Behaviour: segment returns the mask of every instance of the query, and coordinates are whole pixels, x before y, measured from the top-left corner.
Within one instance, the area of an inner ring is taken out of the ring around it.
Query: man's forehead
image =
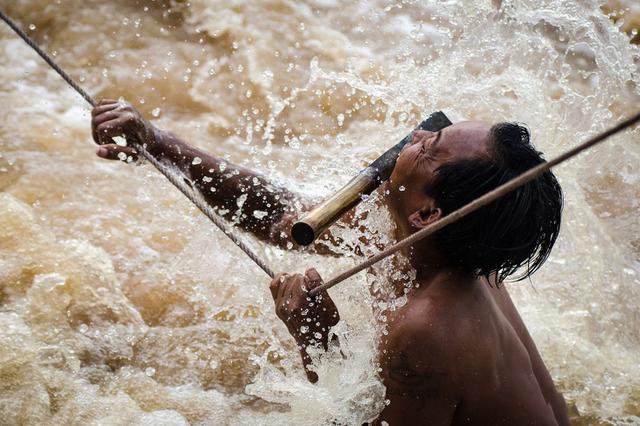
[[[469,149],[482,153],[489,153],[489,142],[492,125],[488,123],[480,121],[462,121],[454,124],[442,130],[442,134],[441,138],[448,143],[452,143],[456,145],[462,145]]]
[[[464,139],[468,140],[472,139],[479,140],[488,138],[492,126],[488,123],[481,121],[462,121],[447,127],[442,130],[443,136],[454,137],[457,139]]]

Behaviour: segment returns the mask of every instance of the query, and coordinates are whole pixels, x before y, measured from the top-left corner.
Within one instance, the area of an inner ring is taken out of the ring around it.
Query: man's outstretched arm
[[[181,140],[176,136],[157,128],[147,121],[129,104],[113,100],[103,100],[92,110],[92,132],[94,141],[101,146],[97,150],[97,155],[106,159],[119,159],[125,161],[134,161],[138,158],[133,147],[116,145],[111,138],[123,135],[145,145],[148,152],[156,158],[177,168],[182,172],[190,185],[198,190],[209,204],[214,207],[221,216],[244,230],[252,233],[262,240],[283,248],[292,248],[297,246],[291,238],[289,231],[298,213],[306,210],[306,203],[298,196],[285,188],[272,184],[259,174],[249,169],[235,165],[192,146]],[[318,244],[313,247],[319,254],[333,254],[325,244]]]

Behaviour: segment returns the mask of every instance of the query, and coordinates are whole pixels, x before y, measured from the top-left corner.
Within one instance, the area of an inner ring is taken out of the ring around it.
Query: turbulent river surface
[[[384,404],[384,390],[374,366],[377,329],[367,287],[373,280],[364,273],[332,291],[344,320],[338,327],[346,358],[334,353],[318,362],[321,382],[311,386],[303,375],[293,342],[274,314],[265,276],[152,168],[97,159],[90,134],[90,112],[85,102],[4,25],[0,25],[0,425],[358,424],[375,417]],[[534,142],[550,158],[640,109],[640,52],[637,46],[640,8],[636,0],[601,2],[590,0],[305,1],[171,0],[0,0],[0,5],[95,97],[127,98],[154,123],[215,154],[247,166],[309,197],[323,198],[406,133],[431,111],[442,109],[454,120],[524,121],[531,128]],[[640,130],[615,137],[556,170],[567,197],[562,230],[551,259],[531,280],[508,286],[558,386],[567,399],[575,424],[640,424]],[[250,244],[278,270],[299,271],[313,265],[327,278],[356,262],[349,246],[340,260],[269,248],[247,236]],[[378,211],[368,221],[368,232],[385,236],[388,216]],[[358,235],[343,230],[345,239],[354,245]]]

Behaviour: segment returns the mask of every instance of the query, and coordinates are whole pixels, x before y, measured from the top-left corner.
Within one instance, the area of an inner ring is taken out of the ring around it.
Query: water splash
[[[0,192],[0,395],[3,401],[0,417],[10,424],[53,424],[99,422],[103,424],[282,424],[357,423],[375,416],[383,401],[375,363],[375,339],[387,311],[404,302],[390,296],[383,271],[397,265],[382,263],[369,275],[357,278],[333,291],[344,320],[335,331],[345,343],[346,359],[332,353],[315,364],[322,379],[317,387],[305,382],[292,340],[275,317],[268,290],[260,275],[173,190],[149,169],[95,159],[89,140],[89,115],[75,95],[3,26],[0,30]],[[368,2],[213,2],[207,0],[138,6],[124,0],[106,3],[70,1],[60,4],[31,0],[2,3],[2,8],[24,24],[73,76],[78,74],[96,97],[127,98],[159,125],[228,160],[255,167],[274,180],[316,199],[330,193],[432,111],[443,108],[452,119],[518,120],[529,124],[535,144],[550,157],[637,109],[640,54],[618,27],[639,20],[633,1],[623,21],[614,24],[599,9],[599,2],[528,1]],[[562,235],[549,262],[530,282],[512,286],[512,293],[558,385],[576,411],[576,424],[634,424],[640,414],[639,376],[640,226],[638,219],[640,145],[637,131],[616,138],[557,170],[567,198]],[[282,270],[293,271],[316,265],[325,278],[351,264],[355,252],[371,253],[350,229],[337,228],[345,258],[334,260],[253,245]],[[363,220],[370,236],[383,246],[389,243],[388,215],[373,208],[375,196],[359,206],[359,213],[376,211]],[[374,302],[368,291],[369,284],[382,300]],[[396,277],[411,284],[411,271]]]

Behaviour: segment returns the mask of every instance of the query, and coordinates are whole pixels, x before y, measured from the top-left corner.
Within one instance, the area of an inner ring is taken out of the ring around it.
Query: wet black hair
[[[487,277],[496,272],[499,282],[512,275],[520,268],[525,267],[513,280],[520,280],[530,277],[547,259],[557,238],[560,228],[563,199],[561,188],[555,176],[550,171],[439,231],[435,236],[436,243],[450,262],[467,272]],[[499,123],[491,128],[490,137],[493,143],[492,155],[488,158],[468,159],[446,163],[438,168],[428,192],[446,215],[544,161],[542,154],[531,145],[529,130],[517,123]]]

